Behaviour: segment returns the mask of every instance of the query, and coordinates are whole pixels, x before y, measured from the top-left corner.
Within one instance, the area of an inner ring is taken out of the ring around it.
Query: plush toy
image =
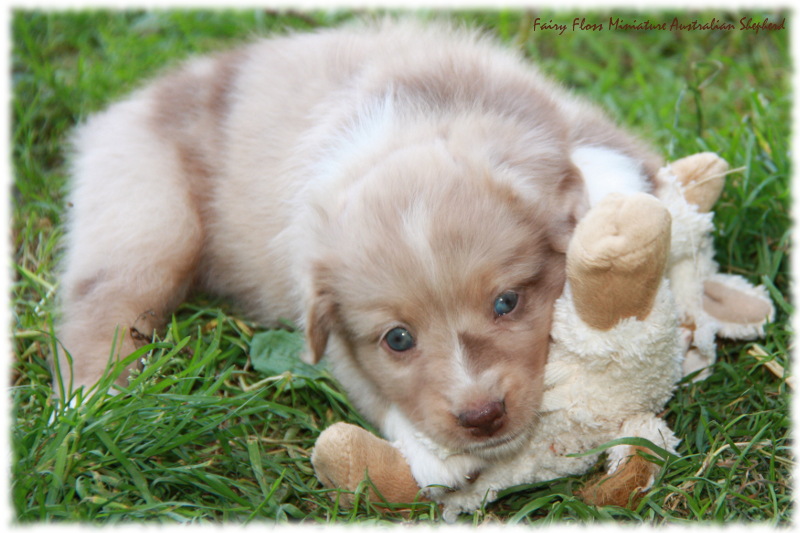
[[[773,319],[774,309],[764,287],[754,287],[739,276],[720,274],[713,257],[711,208],[720,194],[729,165],[715,154],[704,153],[684,158],[660,170],[655,194],[609,195],[589,211],[576,228],[567,253],[567,284],[555,306],[551,345],[545,372],[545,391],[536,430],[524,452],[489,465],[456,490],[418,486],[404,456],[409,452],[403,441],[389,443],[356,426],[338,422],[324,431],[318,440],[311,459],[318,477],[325,487],[344,489],[339,495],[345,505],[352,504],[352,493],[367,476],[386,502],[407,502],[429,498],[444,504],[444,519],[453,520],[458,513],[473,511],[507,487],[585,473],[597,462],[597,455],[583,453],[622,437],[641,437],[674,454],[679,441],[659,415],[681,377],[696,372],[695,378],[703,378],[715,359],[715,336],[749,340],[763,334],[763,324]],[[626,505],[631,497],[651,487],[659,468],[634,446],[623,444],[607,449],[606,477],[582,489],[581,496],[590,503]],[[429,445],[441,461],[454,460],[458,454]]]

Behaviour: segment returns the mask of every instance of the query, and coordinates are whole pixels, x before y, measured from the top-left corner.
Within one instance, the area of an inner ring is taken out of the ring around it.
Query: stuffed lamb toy
[[[461,512],[472,512],[507,487],[585,473],[597,463],[597,453],[584,453],[621,437],[641,437],[674,454],[679,440],[659,415],[683,376],[705,377],[716,356],[715,336],[748,340],[764,334],[764,324],[773,319],[774,308],[763,286],[755,287],[739,276],[720,274],[714,258],[711,209],[720,194],[729,165],[715,154],[701,153],[677,161],[659,170],[655,195],[637,193],[632,195],[610,194],[593,207],[577,226],[567,253],[567,283],[555,307],[541,416],[526,448],[519,454],[485,465],[477,476],[465,471],[466,482],[456,490],[436,485],[415,465],[414,456],[421,445],[441,462],[459,461],[459,453],[439,448],[419,434],[402,435],[391,443],[351,424],[337,423],[322,432],[311,459],[318,477],[325,487],[343,489],[339,496],[345,505],[352,503],[352,494],[367,475],[383,500],[394,503],[432,499],[444,505],[444,519],[451,521]],[[583,490],[581,495],[590,503],[625,505],[631,497],[650,488],[659,469],[629,444],[608,448],[605,478]]]

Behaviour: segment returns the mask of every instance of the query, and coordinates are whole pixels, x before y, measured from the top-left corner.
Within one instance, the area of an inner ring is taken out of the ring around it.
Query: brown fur
[[[353,342],[352,365],[365,374],[386,400],[410,414],[412,421],[437,440],[458,449],[474,440],[457,422],[459,413],[483,401],[504,400],[509,415],[503,433],[507,435],[526,431],[541,394],[541,375],[546,358],[552,303],[561,291],[564,279],[564,256],[549,248],[551,233],[548,211],[527,209],[506,189],[463,179],[464,169],[450,168],[433,157],[423,166],[436,174],[438,186],[428,185],[430,177],[406,178],[406,192],[389,187],[372,190],[369,200],[350,207],[355,225],[343,221],[340,238],[330,244],[339,254],[327,266],[326,298],[334,299],[337,316],[327,323],[338,322],[341,334]],[[413,352],[387,358],[378,345],[385,324],[393,320],[407,325],[421,342]],[[415,224],[430,217],[429,245],[438,254],[424,258],[404,236],[396,222],[416,208]],[[492,314],[493,298],[507,288],[516,288],[522,297],[514,313],[495,319]],[[453,349],[461,342],[468,374],[479,376],[487,372],[497,377],[465,387],[460,373],[453,371]],[[499,233],[487,234],[483,227],[485,220],[494,220]],[[367,216],[361,210],[377,215],[367,227],[357,222]],[[414,189],[423,185],[427,193],[423,198]],[[418,161],[426,161],[422,153],[411,156]],[[311,339],[315,339],[315,322],[311,322]],[[389,173],[395,163],[389,160]]]
[[[582,175],[571,159],[571,151],[583,142],[600,143],[634,156],[645,169],[652,156],[588,105],[570,96],[513,55],[465,31],[389,23],[353,30],[335,30],[259,41],[232,53],[192,60],[92,119],[77,132],[72,198],[59,337],[75,358],[75,385],[91,385],[104,368],[114,330],[125,330],[118,352],[123,356],[163,325],[172,310],[195,286],[234,300],[250,317],[268,326],[288,318],[306,329],[311,360],[326,356],[359,410],[379,426],[395,407],[422,433],[441,446],[465,451],[496,448],[534,428],[542,389],[553,303],[563,290],[566,245],[588,202]],[[464,413],[502,403],[504,417],[496,432],[472,432],[458,423]],[[409,329],[417,344],[401,354],[387,349],[383,336],[397,325]],[[520,293],[519,306],[506,316],[494,316],[494,298],[510,289]]]
[[[245,57],[243,50],[235,50],[190,63],[164,77],[154,86],[152,122],[155,130],[167,142],[174,143],[197,212],[204,217],[208,208],[208,200],[213,190],[213,177],[219,173],[218,167],[224,147],[224,142],[221,132],[230,108],[230,94],[240,66]],[[204,65],[202,72],[198,65]]]

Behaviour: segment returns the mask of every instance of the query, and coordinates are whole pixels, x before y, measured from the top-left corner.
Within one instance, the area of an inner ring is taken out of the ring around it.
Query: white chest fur
[[[583,175],[589,197],[590,205],[594,206],[607,195],[614,192],[628,194],[639,192],[650,192],[650,188],[640,163],[618,152],[605,147],[589,146],[581,146],[572,151],[571,158]]]

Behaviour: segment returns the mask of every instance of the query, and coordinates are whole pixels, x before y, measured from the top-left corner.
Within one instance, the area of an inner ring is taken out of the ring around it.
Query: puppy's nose
[[[504,423],[505,413],[505,406],[503,401],[493,401],[485,404],[476,409],[463,412],[458,417],[459,425],[468,429],[473,436],[479,437],[490,436],[497,432]]]

